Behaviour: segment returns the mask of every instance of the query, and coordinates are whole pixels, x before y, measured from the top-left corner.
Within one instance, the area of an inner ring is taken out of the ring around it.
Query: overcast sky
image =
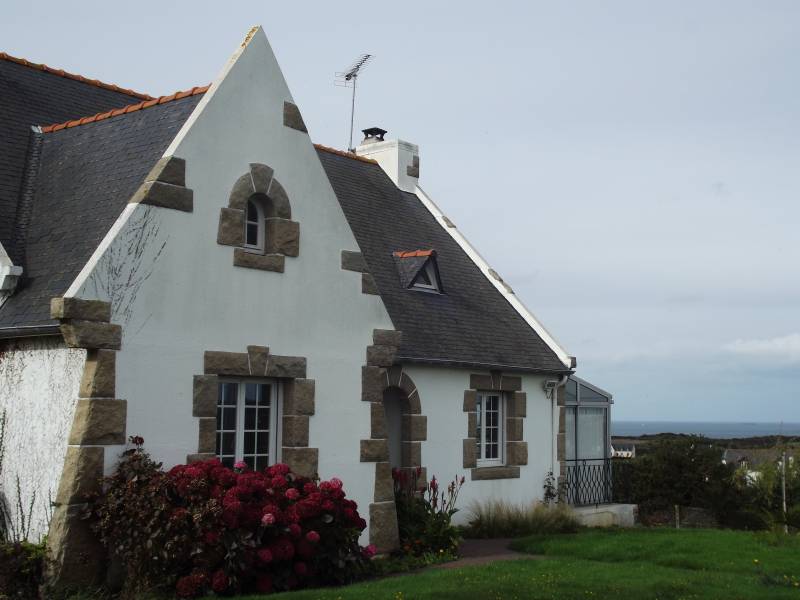
[[[360,82],[356,127],[381,126],[395,136],[421,145],[421,184],[568,351],[578,357],[579,375],[615,394],[615,419],[800,421],[800,2],[673,1],[669,2],[401,2],[138,1],[129,3],[3,0],[0,24],[0,51],[157,95],[212,82],[252,24],[263,25],[315,142],[346,148],[349,122],[349,91],[333,85],[334,75],[364,51],[377,56]]]

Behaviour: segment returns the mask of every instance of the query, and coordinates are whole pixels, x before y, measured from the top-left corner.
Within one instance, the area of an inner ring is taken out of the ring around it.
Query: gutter
[[[557,370],[551,369],[539,369],[528,366],[520,365],[513,365],[493,363],[487,363],[468,361],[461,361],[446,359],[397,356],[395,361],[399,363],[406,362],[406,363],[425,364],[464,368],[474,368],[492,370],[501,370],[513,372],[518,372],[543,375],[557,375],[562,376],[564,384],[568,376],[574,372],[574,370],[565,368]]]
[[[9,339],[35,337],[61,335],[60,325],[37,325],[35,326],[25,326],[0,328],[0,339]]]

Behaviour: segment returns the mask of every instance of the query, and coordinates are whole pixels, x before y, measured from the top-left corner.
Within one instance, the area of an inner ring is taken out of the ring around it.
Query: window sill
[[[278,272],[284,272],[284,256],[281,254],[257,254],[244,248],[235,248],[234,255],[234,266]]]
[[[473,481],[482,480],[509,479],[520,478],[520,468],[517,466],[492,466],[490,467],[479,467],[471,469],[471,478]]]

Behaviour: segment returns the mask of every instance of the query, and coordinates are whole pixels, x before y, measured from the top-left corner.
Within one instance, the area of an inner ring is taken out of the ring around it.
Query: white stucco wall
[[[471,503],[495,499],[519,504],[542,498],[544,480],[550,470],[557,472],[554,443],[557,413],[553,413],[553,402],[545,396],[542,384],[546,378],[541,376],[522,375],[522,389],[527,395],[527,416],[523,422],[523,439],[528,442],[528,465],[520,467],[520,478],[476,481],[471,480],[470,469],[464,469],[462,440],[468,436],[467,413],[463,412],[464,391],[470,389],[470,374],[482,371],[462,369],[445,369],[415,365],[404,366],[404,371],[414,381],[420,394],[422,414],[427,415],[427,441],[422,442],[422,463],[427,468],[428,478],[434,476],[445,485],[457,476],[465,476],[465,482],[460,494],[457,506],[460,510],[454,519],[455,523],[464,523],[469,517],[469,507]]]
[[[0,474],[0,491],[5,497],[13,525],[20,530],[20,519],[30,520],[29,540],[37,541],[47,533],[51,512],[50,501],[55,499],[61,474],[86,354],[85,350],[65,348],[61,339],[48,337],[6,342],[0,348],[0,416],[5,412],[4,449]],[[17,490],[17,477],[20,485],[19,497]]]
[[[195,191],[193,213],[131,205],[116,226],[118,233],[84,281],[75,286],[74,296],[112,301],[112,321],[123,324],[123,345],[117,356],[116,396],[128,400],[128,435],[143,435],[146,448],[168,468],[198,450],[198,420],[192,417],[192,376],[203,373],[203,352],[209,349],[244,353],[248,345],[268,346],[273,354],[307,357],[307,377],[316,381],[316,413],[310,424],[311,446],[320,448],[319,467],[322,478],[340,477],[366,517],[373,494],[374,464],[359,462],[359,440],[370,436],[370,410],[361,399],[361,370],[374,328],[394,328],[378,296],[361,293],[361,274],[341,269],[341,251],[359,249],[308,135],[283,125],[283,103],[292,99],[263,32],[258,32],[199,106],[196,118],[167,152],[187,160],[187,186]],[[291,199],[292,219],[300,223],[300,250],[298,258],[287,257],[283,274],[233,266],[233,248],[216,244],[220,209],[227,206],[230,191],[237,178],[248,171],[249,162],[269,165]],[[106,471],[112,470],[121,448],[106,450]],[[128,251],[137,235],[149,239],[138,254]],[[128,280],[140,282],[137,287],[126,286]]]

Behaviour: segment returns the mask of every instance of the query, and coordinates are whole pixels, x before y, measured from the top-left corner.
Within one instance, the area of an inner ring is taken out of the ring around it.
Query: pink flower
[[[257,555],[259,559],[262,563],[269,563],[273,560],[273,556],[271,551],[267,548],[263,548],[257,551]]]
[[[262,525],[266,526],[270,526],[274,524],[276,520],[275,516],[271,513],[267,513],[262,516],[261,521]]]
[[[369,544],[369,545],[363,548],[363,553],[365,557],[369,558],[373,557],[377,553],[377,549],[375,545],[373,544]]]
[[[248,467],[247,463],[243,461],[237,461],[234,465],[234,469],[236,470],[245,471]]]
[[[285,493],[285,497],[290,500],[295,500],[300,496],[299,491],[295,488],[289,488]]]
[[[221,593],[225,592],[227,590],[229,583],[228,577],[223,570],[219,570],[213,575],[212,582],[212,589],[214,592]]]
[[[334,489],[341,489],[343,486],[343,482],[338,478],[335,477],[330,480],[330,483],[333,485]]]
[[[307,533],[305,537],[310,542],[315,544],[319,542],[320,538],[320,536],[317,532],[312,530]]]
[[[301,527],[297,524],[295,523],[291,523],[288,527],[289,532],[292,537],[297,538],[301,537],[302,533]]]

